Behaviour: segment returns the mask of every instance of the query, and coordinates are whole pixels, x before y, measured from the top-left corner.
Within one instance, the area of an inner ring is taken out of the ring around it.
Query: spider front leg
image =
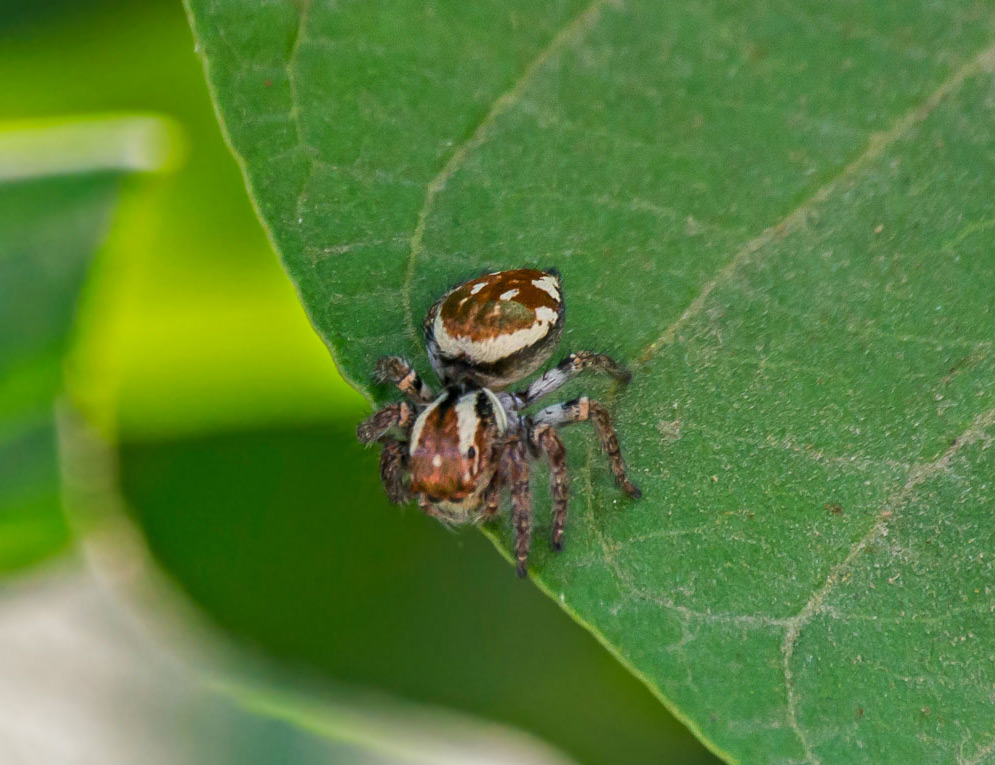
[[[616,482],[629,497],[638,498],[643,494],[639,488],[629,480],[617,437],[617,433],[608,410],[600,403],[585,396],[560,404],[545,408],[532,417],[536,428],[542,425],[555,426],[590,420],[594,426],[603,451],[607,454]]]
[[[361,422],[357,428],[357,438],[361,443],[368,444],[381,439],[392,428],[397,427],[405,431],[409,430],[414,420],[415,410],[411,405],[402,402],[389,405],[380,410]]]
[[[512,503],[512,513],[511,517],[515,535],[516,572],[521,579],[527,575],[527,564],[531,540],[532,514],[529,461],[525,443],[518,438],[508,443],[502,459],[502,478],[510,487]]]
[[[399,429],[407,437],[414,420],[414,409],[408,403],[397,403],[380,410],[361,422],[357,429],[357,438],[365,445],[379,440],[382,445],[380,460],[380,470],[381,480],[388,498],[393,504],[404,504],[410,500],[410,492],[405,483],[408,453],[407,445],[390,434],[392,429]]]
[[[515,407],[519,409],[524,408],[561,387],[578,374],[587,369],[593,369],[607,373],[621,384],[627,384],[631,379],[631,373],[609,356],[585,351],[579,351],[568,356],[555,367],[530,384],[526,390],[514,394]]]
[[[411,498],[411,493],[405,482],[407,471],[408,445],[386,435],[382,439],[382,448],[380,460],[380,471],[382,483],[389,500],[395,504],[406,504]]]
[[[498,514],[500,507],[500,501],[503,484],[501,471],[499,470],[493,477],[484,494],[484,509],[481,516],[481,522],[486,523],[493,519]]]
[[[377,382],[394,384],[402,393],[418,403],[429,403],[434,399],[435,395],[431,388],[424,382],[413,368],[405,359],[395,356],[387,356],[379,359],[375,365],[374,377]]]
[[[561,438],[551,424],[543,424],[533,429],[531,436],[532,442],[541,453],[545,454],[550,464],[550,474],[551,492],[553,499],[553,522],[551,543],[554,550],[558,551],[562,550],[569,494],[569,485],[566,461],[566,450]]]

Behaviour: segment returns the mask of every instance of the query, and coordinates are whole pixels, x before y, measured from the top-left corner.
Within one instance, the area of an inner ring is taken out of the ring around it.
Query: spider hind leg
[[[516,407],[521,409],[554,392],[582,372],[588,369],[597,370],[609,375],[622,385],[629,384],[632,376],[630,372],[609,356],[588,351],[578,351],[569,355],[558,364],[530,384],[525,390],[514,394]]]
[[[578,422],[591,421],[598,436],[602,449],[607,455],[617,485],[630,497],[637,498],[642,496],[641,490],[628,478],[626,465],[622,456],[616,430],[609,412],[603,405],[585,396],[577,399],[545,408],[532,417],[537,428],[542,425],[557,426]]]
[[[563,539],[566,522],[569,493],[569,484],[566,461],[566,450],[562,440],[552,425],[544,424],[533,429],[531,440],[537,448],[549,461],[551,494],[553,499],[553,518],[551,544],[554,550],[559,551],[563,550]]]
[[[525,442],[515,439],[508,444],[502,460],[502,479],[510,488],[512,504],[511,518],[515,536],[516,573],[521,578],[526,577],[528,559],[531,541],[532,521],[532,511],[529,457]]]

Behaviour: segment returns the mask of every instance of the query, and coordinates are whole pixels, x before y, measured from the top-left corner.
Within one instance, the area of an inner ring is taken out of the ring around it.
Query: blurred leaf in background
[[[74,392],[107,428],[121,428],[122,435],[184,432],[222,425],[313,420],[329,417],[342,402],[359,400],[335,372],[310,328],[249,204],[238,170],[221,138],[181,8],[167,0],[136,2],[100,0],[85,4],[14,4],[1,31],[0,72],[7,96],[0,105],[0,119],[57,116],[75,112],[152,111],[169,115],[182,129],[189,149],[185,163],[172,176],[150,180],[139,193],[126,195],[114,231],[99,260],[83,318],[81,344],[75,356]]]
[[[230,652],[198,630],[190,617],[176,621],[179,611],[150,580],[136,581],[133,569],[127,580],[97,561],[109,553],[120,565],[122,536],[103,534],[105,542],[114,542],[115,550],[99,552],[91,539],[85,564],[74,558],[0,591],[0,736],[0,762],[9,763],[96,765],[316,765],[360,763],[461,765],[470,761],[484,765],[567,765],[568,760],[547,745],[510,729],[423,705],[400,702],[385,695],[340,684],[293,684],[283,675]],[[131,559],[128,567],[142,569],[141,562]],[[176,627],[184,628],[178,641]],[[145,592],[136,598],[136,586]]]
[[[61,506],[54,401],[63,390],[63,368],[79,298],[93,256],[106,238],[126,173],[161,169],[170,153],[168,130],[162,120],[133,118],[51,120],[39,123],[0,123],[0,571],[9,571],[32,563],[64,546],[70,537]]]
[[[87,265],[106,231],[108,220],[116,202],[120,178],[115,174],[106,174],[0,182],[0,399],[0,570],[16,569],[64,545],[69,536],[62,512],[53,405],[62,384],[62,367],[72,317]]]

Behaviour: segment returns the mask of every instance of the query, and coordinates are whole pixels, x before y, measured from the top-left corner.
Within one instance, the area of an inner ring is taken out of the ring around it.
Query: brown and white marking
[[[454,389],[448,389],[419,414],[412,427],[408,460],[412,491],[427,496],[448,521],[459,523],[475,520],[486,489],[497,466],[494,460],[496,440],[508,430],[508,415],[493,393],[487,389],[476,389],[461,393]]]
[[[424,325],[430,360],[443,380],[465,379],[498,390],[531,373],[548,359],[559,340],[562,330],[564,308],[558,275],[535,269],[518,269],[485,275],[458,286],[445,295],[430,309]]]

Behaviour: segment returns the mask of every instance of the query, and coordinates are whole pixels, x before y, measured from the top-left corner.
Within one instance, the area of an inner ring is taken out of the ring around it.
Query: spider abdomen
[[[424,326],[431,363],[441,377],[448,382],[467,382],[498,390],[532,373],[550,357],[562,334],[564,306],[558,273],[533,269],[518,269],[489,274],[459,285],[437,301],[427,315]]]

